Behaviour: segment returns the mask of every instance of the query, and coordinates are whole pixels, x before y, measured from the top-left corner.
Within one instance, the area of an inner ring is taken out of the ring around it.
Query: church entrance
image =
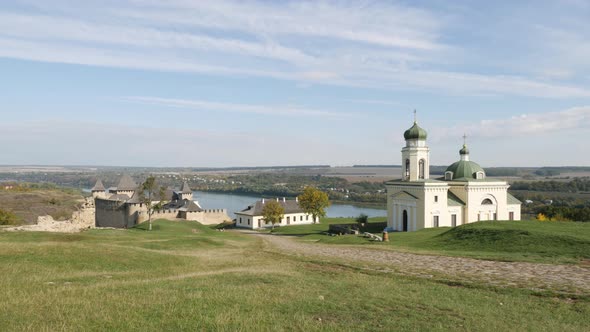
[[[402,226],[402,231],[407,232],[408,230],[408,217],[407,210],[405,210],[403,211]]]

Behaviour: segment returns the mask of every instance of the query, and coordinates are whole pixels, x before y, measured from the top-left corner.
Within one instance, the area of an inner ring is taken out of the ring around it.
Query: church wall
[[[421,186],[387,185],[388,195],[388,226],[398,231],[403,231],[403,211],[406,210],[408,217],[408,231],[413,231],[424,228],[424,193]],[[392,196],[403,191],[404,191],[418,198],[419,199],[392,199]]]
[[[467,207],[466,222],[468,223],[486,220],[494,220],[494,213],[496,213],[496,220],[508,220],[507,193],[508,186],[504,184],[469,184],[466,190],[467,192]],[[483,205],[481,204],[484,199],[489,199],[495,203],[491,205]]]
[[[426,187],[424,189],[424,217],[423,228],[435,227],[434,222],[435,216],[438,216],[438,221],[439,227],[451,225],[450,215],[448,213],[448,187],[446,186]]]

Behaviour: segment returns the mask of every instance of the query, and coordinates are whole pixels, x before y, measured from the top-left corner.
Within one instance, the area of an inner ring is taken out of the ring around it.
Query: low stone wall
[[[200,212],[190,212],[187,216],[187,220],[194,220],[199,222],[205,225],[214,225],[222,223],[227,221],[231,221],[231,219],[227,213],[227,209],[210,209],[208,210],[204,210]]]

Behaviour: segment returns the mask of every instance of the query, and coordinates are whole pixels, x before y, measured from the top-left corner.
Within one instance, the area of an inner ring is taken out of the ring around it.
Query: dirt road
[[[495,286],[504,287],[508,286],[526,288],[536,290],[548,290],[569,293],[590,295],[590,268],[573,265],[558,265],[522,262],[508,262],[490,261],[467,258],[416,254],[339,245],[326,245],[315,243],[307,243],[296,241],[293,237],[256,233],[252,235],[262,237],[267,245],[277,248],[283,253],[290,255],[337,259],[362,267],[392,273],[417,276],[427,278],[437,278],[464,282],[485,283]]]

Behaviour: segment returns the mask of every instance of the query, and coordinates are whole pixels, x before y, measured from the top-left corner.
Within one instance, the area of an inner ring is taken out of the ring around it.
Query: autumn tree
[[[318,219],[326,216],[326,208],[330,206],[329,198],[327,194],[313,187],[309,186],[304,189],[302,194],[298,196],[299,205],[305,213],[313,215],[313,221],[315,224]]]
[[[272,225],[271,229],[274,229],[274,225],[277,223],[280,223],[284,215],[284,209],[282,205],[278,202],[274,200],[270,200],[264,204],[262,211],[262,215],[265,222],[270,222]]]
[[[152,231],[152,222],[151,218],[155,211],[157,211],[161,209],[164,203],[165,193],[165,187],[159,187],[154,176],[149,176],[142,184],[140,190],[140,194],[139,199],[141,203],[145,204],[147,210],[148,216],[148,230]]]

